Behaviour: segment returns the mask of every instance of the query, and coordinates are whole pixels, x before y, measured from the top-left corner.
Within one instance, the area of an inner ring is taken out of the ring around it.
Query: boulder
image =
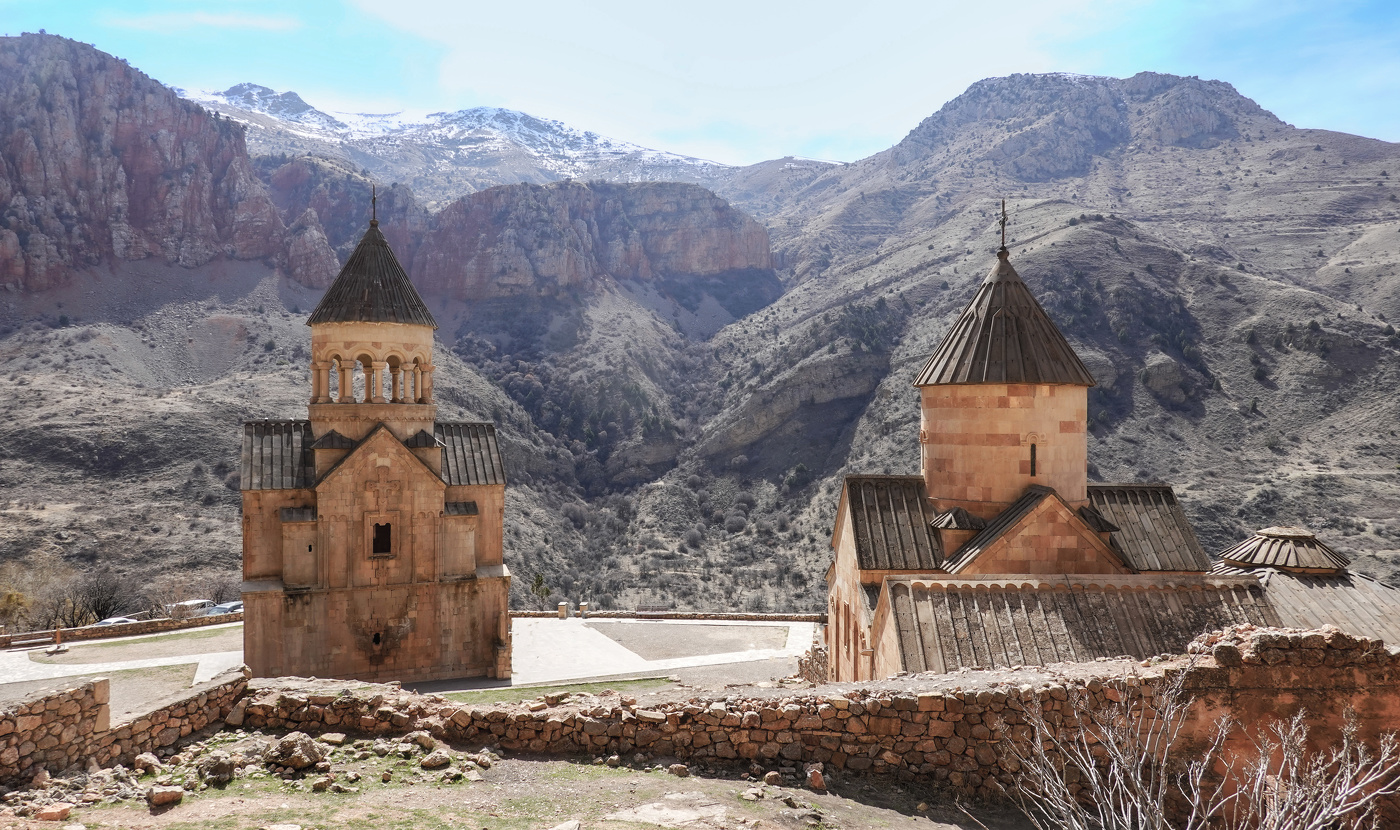
[[[68,818],[74,806],[73,804],[64,802],[59,802],[44,806],[37,811],[33,816],[40,821],[59,821]]]
[[[200,778],[213,785],[224,785],[233,780],[237,766],[232,758],[226,751],[215,751],[197,761],[196,770]]]
[[[451,762],[451,755],[446,751],[438,748],[422,758],[420,762],[420,766],[425,769],[440,769],[448,766]]]
[[[264,763],[301,770],[314,765],[325,758],[325,749],[308,735],[301,732],[292,732],[277,741],[264,754],[263,759]]]
[[[153,786],[146,791],[146,800],[151,807],[160,807],[178,804],[183,800],[184,789],[177,786]]]
[[[137,755],[132,764],[133,768],[142,773],[155,773],[163,769],[163,766],[157,757],[152,753],[147,752]]]

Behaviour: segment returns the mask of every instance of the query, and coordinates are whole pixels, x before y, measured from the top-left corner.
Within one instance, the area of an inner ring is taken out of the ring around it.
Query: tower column
[[[396,403],[404,403],[404,391],[403,387],[404,377],[404,371],[401,364],[393,368],[391,375],[391,402]]]
[[[386,403],[383,393],[383,384],[384,376],[388,368],[387,362],[376,361],[372,363],[371,379],[367,379],[367,382],[372,379],[372,388],[367,389],[367,401],[373,403]]]
[[[339,403],[354,403],[353,377],[353,367],[349,365],[343,360],[338,362],[339,382],[339,395],[337,401]]]
[[[312,387],[312,394],[311,403],[330,403],[329,390],[329,372],[332,364],[327,361],[313,361],[311,365]]]
[[[420,398],[420,403],[431,403],[433,398],[433,373],[435,368],[430,364],[422,368],[423,384],[422,392]]]

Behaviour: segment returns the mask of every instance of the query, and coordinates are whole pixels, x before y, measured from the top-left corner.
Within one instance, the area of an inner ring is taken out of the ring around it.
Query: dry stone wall
[[[26,699],[0,713],[0,785],[10,786],[31,780],[42,770],[51,773],[86,764],[89,759],[102,766],[130,762],[136,755],[169,747],[210,726],[219,724],[245,692],[247,680],[241,672],[221,677],[195,693],[114,728],[110,727],[109,682],[105,679],[95,680],[73,689]]]
[[[92,758],[101,765],[127,761],[137,753],[170,747],[221,720],[230,727],[373,736],[405,735],[422,729],[439,739],[525,753],[633,760],[669,759],[715,766],[730,764],[826,771],[826,775],[872,774],[933,783],[965,793],[996,797],[1020,769],[1011,743],[1030,737],[1025,712],[1039,708],[1052,721],[1078,718],[1077,706],[1104,710],[1128,698],[1137,706],[1152,708],[1164,685],[1178,679],[1195,701],[1182,740],[1206,742],[1221,714],[1255,729],[1303,710],[1319,746],[1335,740],[1350,710],[1359,714],[1366,739],[1400,728],[1400,658],[1378,641],[1352,637],[1334,628],[1303,631],[1239,627],[1197,638],[1189,656],[1158,663],[1106,662],[1004,672],[914,676],[878,683],[793,690],[751,688],[725,696],[659,699],[642,705],[626,695],[558,694],[515,705],[466,706],[436,695],[417,695],[397,687],[289,678],[265,682],[249,691],[242,674],[128,724],[105,731],[106,686],[100,682],[25,703],[0,714],[0,784],[28,780],[42,767],[54,772]],[[1233,740],[1247,750],[1249,737],[1241,732]]]
[[[525,705],[480,707],[379,687],[310,694],[266,686],[238,703],[228,722],[253,728],[385,735],[424,730],[438,738],[537,754],[666,758],[711,763],[749,763],[792,767],[821,763],[825,769],[935,782],[964,792],[992,796],[1013,780],[1018,764],[1007,743],[1030,735],[1023,712],[1037,706],[1052,718],[1073,714],[1076,699],[1094,710],[1116,705],[1125,695],[1150,708],[1163,685],[1185,671],[1184,686],[1197,699],[1184,740],[1205,742],[1222,713],[1253,727],[1304,708],[1320,742],[1337,735],[1348,707],[1360,713],[1371,736],[1400,727],[1400,655],[1391,655],[1381,642],[1352,637],[1334,629],[1306,632],[1241,627],[1201,638],[1191,645],[1197,656],[1146,666],[1133,663],[1071,664],[1060,674],[1010,672],[987,676],[927,675],[844,689],[836,687],[789,693],[750,690],[750,694],[666,701],[645,708],[622,696],[550,696]]]

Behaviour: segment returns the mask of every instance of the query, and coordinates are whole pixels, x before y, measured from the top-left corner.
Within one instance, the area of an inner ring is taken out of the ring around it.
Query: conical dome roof
[[[1250,538],[1219,554],[1226,564],[1243,568],[1272,567],[1284,570],[1310,572],[1335,572],[1345,568],[1350,561],[1324,544],[1308,529],[1294,527],[1270,527],[1258,531]]]
[[[378,228],[378,220],[371,220],[370,226],[308,320],[308,325],[344,322],[385,322],[427,326],[436,329],[437,324]]]
[[[1063,384],[1094,386],[1095,380],[1009,262],[1009,253],[1003,247],[998,253],[998,260],[970,303],[918,375],[915,386],[949,384],[1008,383]]]

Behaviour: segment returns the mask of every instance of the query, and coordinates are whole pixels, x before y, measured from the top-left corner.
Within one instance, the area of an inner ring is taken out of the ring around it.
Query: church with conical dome
[[[1400,633],[1400,589],[1347,571],[1347,561],[1301,528],[1269,528],[1221,554],[1217,564],[1204,552],[1171,486],[1158,482],[1115,484],[1089,483],[1087,395],[1095,380],[1016,270],[1004,242],[986,279],[914,380],[920,394],[921,475],[848,475],[844,481],[832,536],[833,560],[828,570],[827,675],[833,681],[882,679],[903,673],[1012,668],[1117,657],[1179,654],[1201,633],[1240,624],[1310,627],[1331,623],[1360,634],[1393,641]]]
[[[257,677],[291,675],[380,680],[421,680],[476,676],[508,678],[512,669],[508,602],[510,575],[502,560],[505,475],[493,424],[438,422],[434,394],[434,320],[374,220],[311,316],[311,386],[306,420],[249,422],[244,425],[241,459],[246,663]]]

